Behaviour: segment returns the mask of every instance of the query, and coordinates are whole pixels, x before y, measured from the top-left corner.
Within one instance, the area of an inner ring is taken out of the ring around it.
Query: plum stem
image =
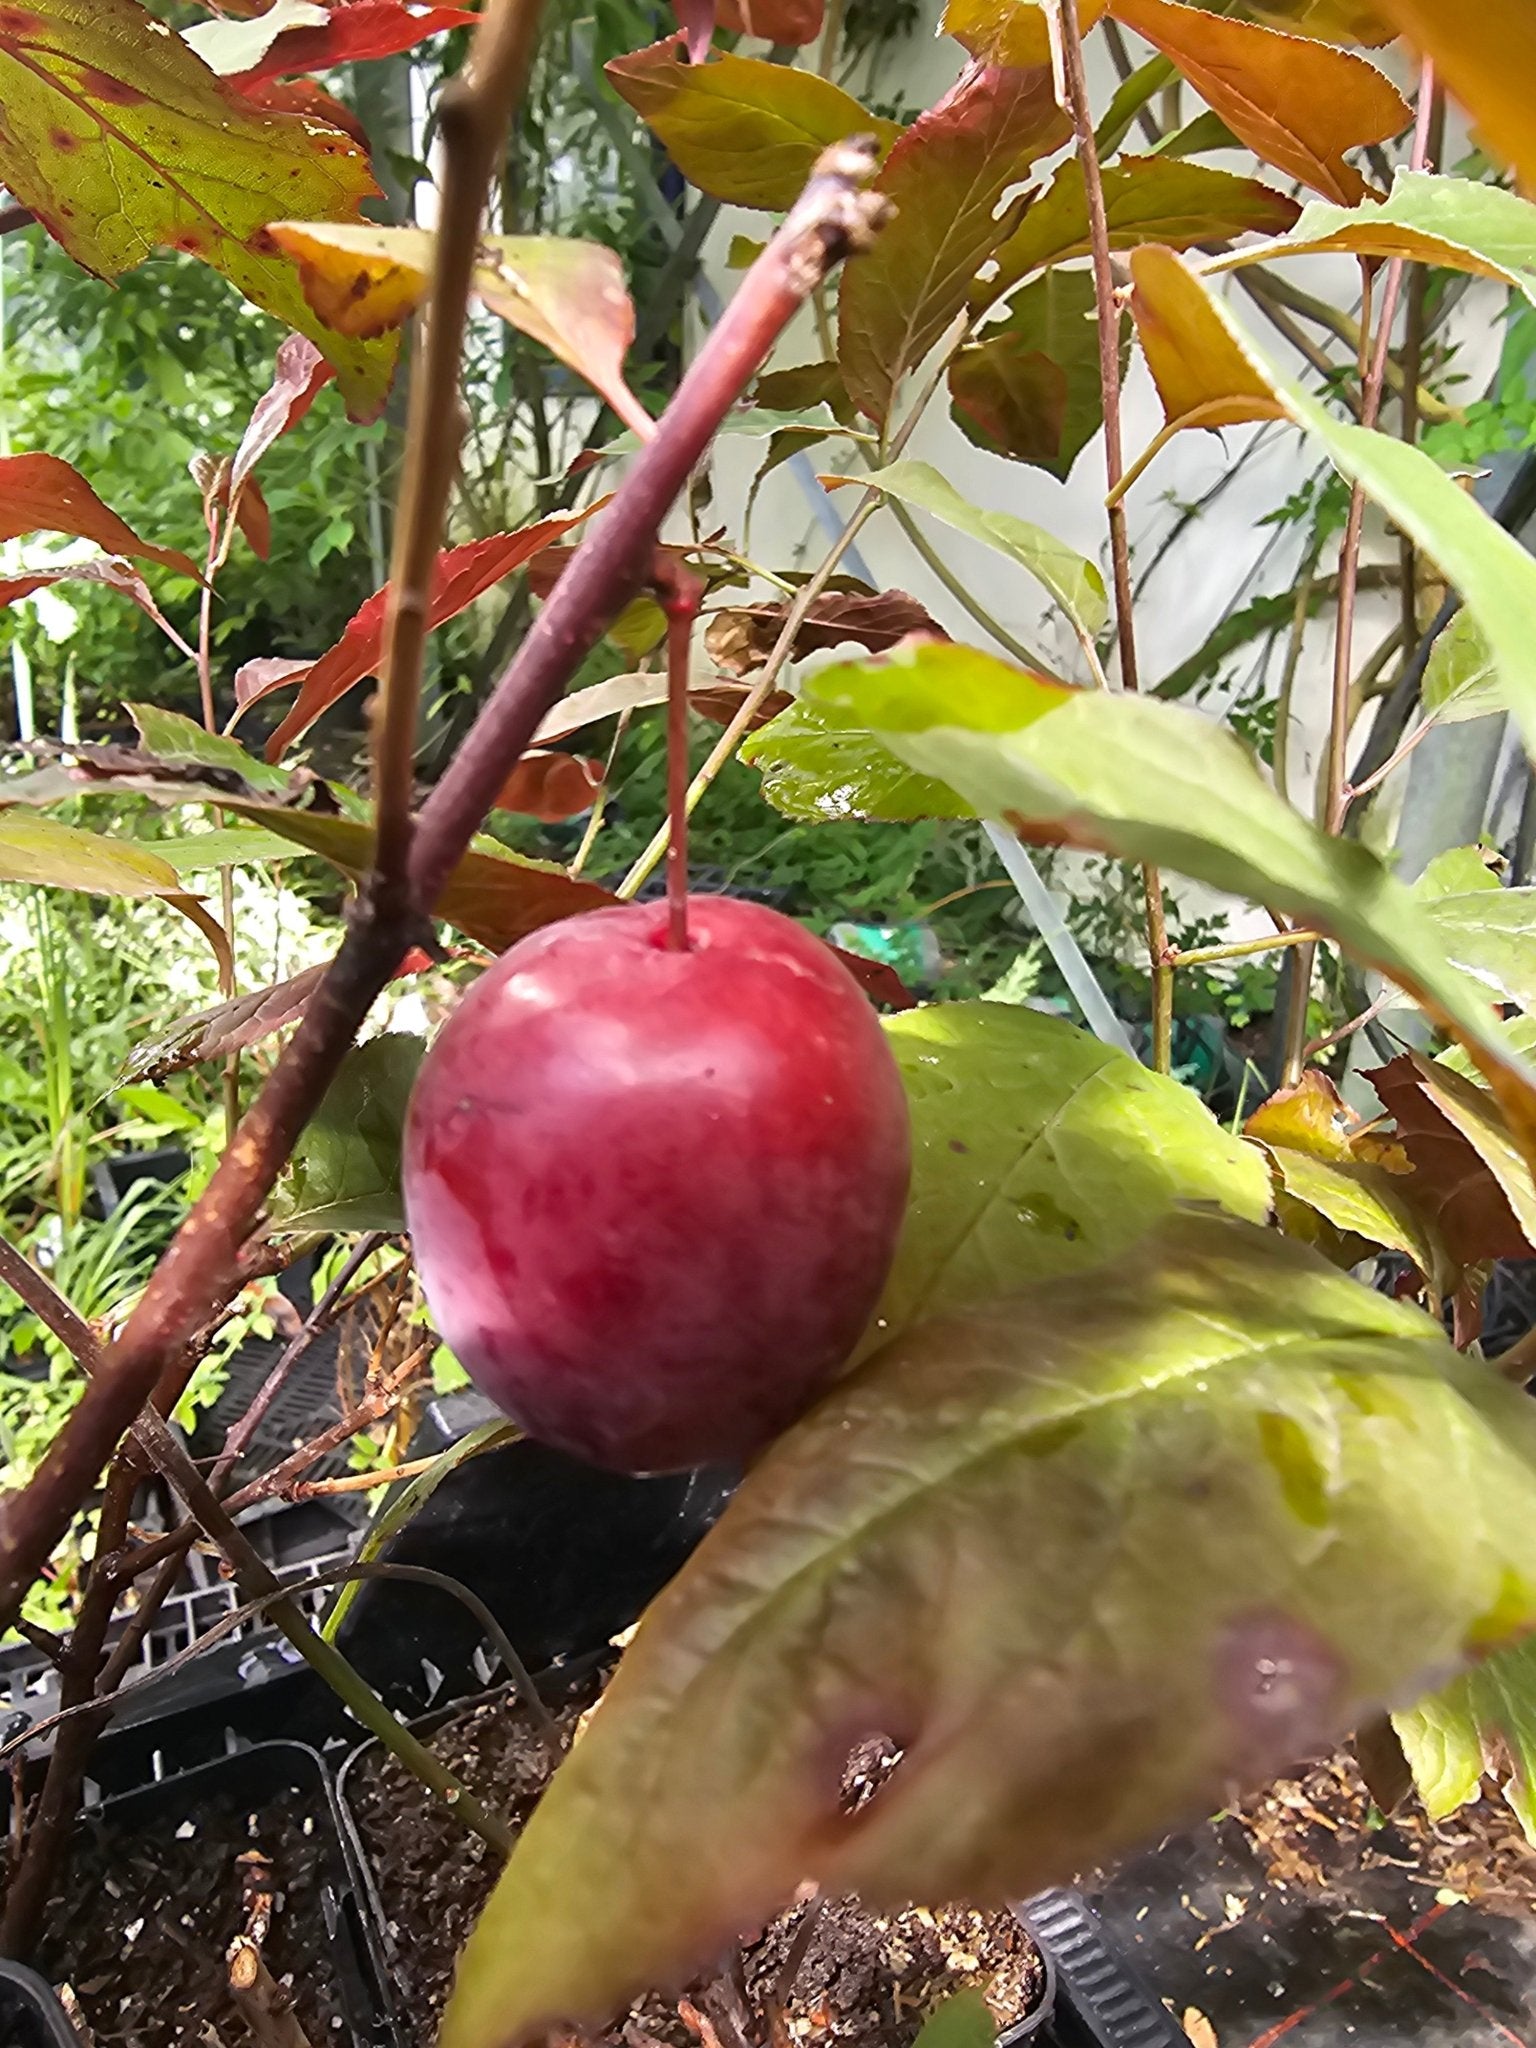
[[[890,211],[888,201],[865,190],[878,161],[874,142],[850,140],[825,151],[795,209],[748,273],[593,532],[561,578],[453,761],[408,830],[408,889],[387,864],[364,879],[341,947],[205,1189],[28,1486],[7,1497],[0,1511],[0,1629],[6,1627],[92,1487],[114,1444],[167,1373],[166,1391],[174,1399],[192,1365],[188,1340],[240,1280],[242,1249],[260,1218],[263,1202],[330,1084],[372,1003],[392,975],[543,716],[607,626],[645,579],[661,522],[732,408],[798,309],[838,262],[871,242]],[[403,686],[386,690],[383,723],[389,737],[389,805],[406,789],[415,693]]]
[[[675,554],[659,548],[654,571],[655,585],[667,619],[668,699],[667,740],[667,813],[669,833],[666,884],[669,913],[667,943],[670,950],[688,951],[687,891],[688,885],[689,768],[687,718],[693,631],[706,587],[702,578]]]

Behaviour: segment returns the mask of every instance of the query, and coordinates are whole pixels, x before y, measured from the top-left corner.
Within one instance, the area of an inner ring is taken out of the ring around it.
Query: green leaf
[[[1105,624],[1108,609],[1105,585],[1098,567],[1036,525],[1007,512],[986,512],[969,502],[932,465],[917,461],[902,461],[860,477],[837,476],[826,480],[832,485],[856,484],[930,515],[1000,553],[1030,573],[1047,590],[1080,635],[1094,636]]]
[[[425,1050],[425,1040],[404,1033],[386,1033],[350,1051],[296,1147],[289,1172],[273,1205],[274,1221],[283,1232],[400,1231],[406,1228],[400,1187],[402,1138],[408,1097]]]
[[[979,344],[960,350],[949,369],[949,383],[954,421],[971,442],[1000,454],[1039,466],[1064,481],[1081,451],[1102,426],[1102,394],[1093,282],[1087,272],[1053,270],[1017,294],[1004,321],[986,328]],[[1122,371],[1128,359],[1128,345],[1121,345]]]
[[[365,149],[345,133],[296,114],[269,111],[218,81],[186,44],[134,0],[28,0],[28,6],[0,9],[0,101],[7,114],[0,140],[0,179],[77,261],[96,275],[114,279],[163,246],[192,254],[222,273],[253,303],[311,339],[333,365],[353,418],[372,418],[381,408],[393,374],[399,338],[348,339],[332,331],[307,305],[296,266],[272,242],[269,225],[292,215],[357,221],[363,201],[377,195]]]
[[[874,188],[892,201],[897,211],[870,249],[844,268],[839,293],[838,355],[850,394],[867,415],[884,424],[903,378],[918,367],[950,325],[966,310],[977,271],[1003,244],[1019,212],[1003,203],[1035,160],[1065,141],[1070,126],[1054,99],[1049,66],[1022,69],[970,68],[944,97],[922,114],[894,146]]]
[[[1293,255],[1335,253],[1409,260],[1487,277],[1509,285],[1536,305],[1536,206],[1501,187],[1467,178],[1398,170],[1387,199],[1344,207],[1321,201],[1309,203],[1290,232],[1207,264],[1208,273]]]
[[[1269,1146],[1284,1194],[1324,1219],[1334,1230],[1402,1253],[1432,1281],[1440,1280],[1443,1262],[1422,1220],[1405,1194],[1402,1180],[1382,1167],[1366,1161],[1333,1162],[1290,1147]],[[1290,1219],[1282,1213],[1282,1220],[1290,1228]]]
[[[688,63],[675,36],[609,62],[604,69],[615,90],[652,129],[686,179],[703,192],[724,203],[781,211],[793,205],[823,149],[852,135],[874,135],[886,151],[901,133],[900,125],[870,113],[840,87],[808,70],[728,54],[697,65]]]
[[[1456,723],[1510,709],[1486,638],[1475,619],[1465,610],[1458,612],[1435,640],[1420,689],[1423,711],[1445,723]]]
[[[154,851],[182,877],[222,866],[265,864],[281,859],[294,857],[294,849],[279,835],[254,827],[232,827],[176,838],[162,838],[154,840]]]
[[[1103,167],[1103,184],[1110,248],[1123,250],[1150,241],[1181,250],[1251,231],[1271,234],[1296,222],[1299,211],[1292,199],[1255,179],[1168,158],[1127,156]],[[996,274],[976,287],[972,302],[980,307],[1001,298],[1032,271],[1086,255],[1091,247],[1083,172],[1075,157],[1064,164],[1045,193],[1034,200],[1019,227],[998,252]]]
[[[1503,888],[1496,885],[1441,895],[1426,903],[1427,914],[1449,959],[1484,986],[1495,1000],[1517,1004],[1524,1012],[1536,1012],[1536,888]]]
[[[1358,485],[1437,566],[1480,628],[1529,752],[1536,753],[1536,636],[1530,629],[1536,614],[1536,560],[1423,452],[1389,435],[1336,419],[1322,402],[1276,371],[1218,295],[1202,286],[1206,301],[1238,347],[1295,423],[1310,431],[1345,478]]]
[[[128,897],[180,894],[183,886],[176,869],[155,850],[130,840],[110,839],[49,817],[8,810],[0,813],[0,879]]]
[[[1363,959],[1389,974],[1481,1054],[1511,1123],[1536,1154],[1536,1092],[1525,1069],[1509,1059],[1481,990],[1450,964],[1428,913],[1364,846],[1324,835],[1277,795],[1240,741],[1196,712],[1154,699],[1053,685],[953,642],[900,647],[881,661],[832,666],[804,678],[804,699],[867,728],[899,759],[959,791],[981,814],[1063,842],[1165,867],[1323,926]]]
[[[145,750],[162,763],[214,771],[238,779],[231,787],[284,796],[294,787],[292,770],[271,765],[246,750],[238,741],[222,734],[211,733],[188,715],[140,702],[129,702],[125,706],[139,733]]]
[[[982,1994],[973,1988],[951,1994],[930,2013],[917,2035],[912,2048],[996,2048],[998,2026]]]
[[[1501,884],[1489,864],[1484,849],[1474,844],[1448,849],[1434,856],[1411,888],[1417,900],[1431,906],[1444,898],[1467,894],[1499,890]]]
[[[1536,1416],[1525,1396],[1454,1352],[1432,1319],[1362,1287],[1270,1230],[1185,1212],[1103,1265],[909,1332],[845,1380],[759,1461],[696,1554],[647,1612],[599,1711],[539,1802],[462,1957],[442,2048],[513,2048],[552,2023],[599,2023],[642,1987],[679,1984],[733,1932],[771,1915],[804,1880],[874,1907],[963,1897],[983,1908],[1057,1882],[1139,1844],[1339,1735],[1375,1705],[1404,1697],[1536,1620]],[[904,1751],[875,1802],[851,1817],[838,1804],[846,1752],[877,1731]]]
[[[1536,1846],[1536,1642],[1526,1641],[1503,1650],[1411,1710],[1392,1717],[1430,1820],[1439,1820],[1478,1798],[1485,1770],[1500,1775],[1504,1794],[1528,1841]]]
[[[906,1086],[913,1124],[913,1181],[897,1257],[864,1349],[935,1313],[982,1303],[1037,1280],[1093,1266],[1119,1252],[1178,1202],[1210,1203],[1251,1222],[1265,1221],[1271,1206],[1269,1174],[1258,1150],[1223,1129],[1191,1091],[1063,1020],[1025,1008],[978,1001],[926,1006],[883,1021]]]
[[[808,825],[853,819],[904,822],[928,818],[975,818],[974,809],[940,782],[911,770],[867,731],[820,706],[798,698],[743,743],[740,757],[762,773],[764,796],[784,815]]]

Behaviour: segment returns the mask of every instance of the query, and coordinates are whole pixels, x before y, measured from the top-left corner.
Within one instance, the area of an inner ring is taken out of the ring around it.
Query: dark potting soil
[[[339,2040],[344,2022],[336,1995],[322,1900],[330,1818],[312,1797],[296,1791],[275,1795],[254,1811],[232,1798],[207,1802],[164,1833],[89,1817],[76,1828],[60,1893],[50,1904],[47,1931],[36,1962],[53,1984],[69,1984],[98,2048],[204,2048],[209,2024],[225,2048],[243,2048],[250,2038],[227,1991],[224,1956],[228,1943],[247,1928],[247,1867],[236,1859],[258,1850],[272,1867],[274,1910],[262,1951],[269,1971],[293,1991],[295,2013],[314,2048]]]
[[[851,1898],[822,1902],[806,1935],[804,1904],[781,1915],[743,1953],[740,1979],[705,1980],[680,2001],[649,1996],[598,2039],[599,2048],[691,2048],[742,2039],[755,2048],[766,2039],[765,2017],[794,1948],[803,1949],[784,2008],[785,2032],[797,2044],[837,2043],[837,2048],[909,2048],[930,2010],[954,1990],[979,1989],[1003,2027],[1028,2015],[1042,1996],[1043,1974],[1038,1954],[1012,1914],[955,1907],[876,1916]],[[394,1949],[399,2012],[418,2018],[421,2048],[427,2048],[448,1995],[457,1956],[494,1885],[498,1859],[381,1751],[361,1759],[348,1776],[349,1797],[379,1884],[387,1932]],[[549,1760],[531,1720],[510,1698],[499,1698],[454,1717],[432,1737],[432,1748],[472,1789],[520,1827],[550,1774]],[[894,1761],[869,1752],[852,1759],[845,1789],[851,1807],[872,1796]],[[567,1735],[595,1696],[595,1688],[556,1716]]]

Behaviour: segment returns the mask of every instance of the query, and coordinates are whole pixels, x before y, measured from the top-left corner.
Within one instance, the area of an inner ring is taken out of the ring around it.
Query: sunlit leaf
[[[349,1052],[295,1148],[290,1166],[271,1204],[275,1227],[285,1233],[404,1230],[405,1222],[400,1186],[402,1132],[410,1090],[426,1048],[424,1039],[403,1033],[386,1033]]]
[[[150,847],[124,839],[108,838],[47,816],[9,809],[0,811],[0,878],[9,881],[131,897],[181,894],[183,886],[176,870]]]
[[[1488,1091],[1420,1054],[1408,1053],[1367,1074],[1383,1104],[1396,1121],[1397,1135],[1415,1168],[1414,1196],[1459,1264],[1468,1266],[1499,1257],[1528,1257],[1536,1247],[1536,1191],[1530,1171]]]
[[[158,762],[212,771],[212,775],[227,778],[226,786],[238,792],[245,788],[265,795],[286,796],[291,788],[290,772],[267,764],[249,753],[238,741],[227,735],[208,732],[188,715],[147,703],[129,702],[125,707],[138,730],[146,752]]]
[[[1344,152],[1394,137],[1409,125],[1412,113],[1392,83],[1367,60],[1346,51],[1167,0],[1112,0],[1112,13],[1169,57],[1197,92],[1258,157],[1346,207],[1366,198],[1371,190]]]
[[[1275,1092],[1250,1115],[1243,1126],[1245,1137],[1268,1146],[1296,1150],[1320,1161],[1344,1165],[1365,1161],[1385,1165],[1398,1174],[1410,1171],[1406,1155],[1357,1116],[1342,1099],[1332,1080],[1315,1068],[1306,1069],[1298,1082]]]
[[[88,540],[110,555],[148,558],[200,580],[198,567],[180,550],[144,541],[104,503],[78,470],[60,458],[42,452],[0,457],[0,543],[41,531]]]
[[[1509,710],[1508,705],[1486,637],[1472,615],[1460,610],[1438,636],[1431,651],[1421,687],[1422,709],[1443,723],[1455,723]]]
[[[1402,1253],[1432,1282],[1440,1284],[1448,1270],[1446,1260],[1402,1182],[1382,1167],[1362,1160],[1336,1164],[1283,1146],[1267,1147],[1275,1168],[1281,1199],[1281,1221],[1290,1233],[1327,1251],[1325,1240],[1298,1226],[1293,1205],[1315,1214],[1348,1244],[1360,1240],[1362,1250],[1378,1246]]]
[[[1536,1619],[1536,1416],[1525,1396],[1453,1351],[1432,1319],[1362,1287],[1275,1233],[1212,1215],[1183,1214],[1099,1267],[912,1330],[843,1382],[755,1465],[720,1522],[644,1617],[601,1706],[535,1810],[461,1962],[443,2048],[513,2048],[554,2023],[597,2024],[644,1986],[671,1986],[810,1881],[876,1908],[961,1897],[983,1907],[1070,1879],[1333,1741],[1372,1707],[1402,1698]],[[839,1808],[841,1768],[851,1747],[878,1731],[903,1753],[875,1799],[852,1816]]]
[[[275,677],[264,670],[257,676],[250,664],[236,673],[235,696],[242,709],[278,688],[300,683],[298,699],[266,743],[267,760],[275,762],[318,718],[361,680],[376,674],[385,651],[389,585],[370,596],[349,621],[338,643],[306,669],[290,668]],[[434,628],[448,620],[560,536],[591,516],[594,506],[573,514],[551,517],[513,533],[495,535],[445,550],[439,555],[428,624]]]
[[[917,2035],[913,2048],[992,2048],[998,2037],[997,2021],[980,1991],[969,1989],[950,1994],[930,2013]]]
[[[948,378],[954,420],[969,440],[997,453],[1044,468],[1065,482],[1078,455],[1103,425],[1102,390],[1093,278],[1087,271],[1052,270],[1015,294],[1005,320],[987,325],[980,341],[959,351],[951,365]],[[1129,351],[1122,344],[1122,371]]]
[[[784,211],[794,203],[824,148],[853,134],[872,134],[887,149],[900,132],[899,125],[870,114],[838,86],[810,71],[728,54],[699,65],[687,62],[681,37],[673,37],[607,63],[606,72],[616,91],[650,126],[690,184],[726,203]]]
[[[960,792],[986,817],[1007,819],[1029,833],[1042,827],[1068,843],[1162,866],[1328,929],[1359,957],[1392,977],[1476,1052],[1520,1137],[1536,1157],[1536,1092],[1524,1067],[1509,1058],[1482,990],[1449,963],[1428,913],[1365,846],[1324,835],[1279,797],[1238,738],[1198,713],[1156,699],[1096,690],[1063,690],[973,649],[940,643],[911,643],[881,660],[826,668],[803,679],[804,699],[872,732],[898,759]]]
[[[348,340],[323,327],[305,303],[296,268],[267,233],[273,220],[291,216],[356,220],[363,201],[377,195],[366,152],[348,136],[300,117],[261,109],[214,75],[192,50],[133,0],[28,0],[27,6],[0,9],[0,179],[77,261],[98,275],[113,279],[164,246],[195,255],[221,272],[254,304],[315,340],[332,363],[353,418],[373,417],[383,404],[394,366],[398,342]]]
[[[919,365],[966,306],[978,268],[1002,246],[1018,217],[1018,207],[1003,207],[1004,196],[1021,182],[1033,162],[1063,142],[1070,126],[1054,98],[1049,68],[1013,70],[975,67],[912,125],[895,145],[875,185],[898,209],[872,249],[844,269],[839,294],[838,356],[851,394],[864,413],[884,423],[903,377]]]
[[[632,427],[647,435],[652,422],[626,385],[623,366],[634,335],[634,310],[619,257],[600,243],[547,236],[486,236],[480,242],[471,286],[483,304],[549,350],[588,381]],[[419,305],[428,288],[433,254],[433,234],[418,228],[284,221],[273,226],[274,239],[297,259],[305,294],[316,315],[343,334],[374,335],[398,326]]]
[[[937,779],[914,771],[868,730],[802,697],[793,700],[744,742],[740,750],[741,759],[761,772],[764,797],[784,815],[800,823],[815,824],[853,820],[904,822],[930,818],[975,818],[974,807]]]
[[[308,4],[308,0],[280,0],[254,19],[202,22],[185,31],[185,40],[214,72],[224,75],[238,74],[241,86],[284,74],[329,69],[344,63],[389,57],[409,50],[429,36],[479,20],[470,8],[458,5],[412,6],[405,0],[346,0],[330,7]]]
[[[1175,254],[1155,246],[1135,250],[1130,259],[1134,285],[1130,302],[1139,341],[1164,408],[1165,425],[1126,475],[1128,487],[1173,435],[1186,428],[1212,429],[1291,416],[1269,378],[1251,359],[1216,310],[1215,302],[1201,290]]]
[[[1341,253],[1382,258],[1397,257],[1481,276],[1509,285],[1536,304],[1536,205],[1497,186],[1464,178],[1398,170],[1387,199],[1345,208],[1314,200],[1288,234],[1246,248],[1206,266],[1212,272],[1295,255]]]
[[[860,477],[827,477],[828,485],[858,484],[928,514],[998,552],[1029,572],[1047,591],[1079,631],[1091,636],[1103,626],[1107,615],[1107,599],[1102,574],[1094,564],[1038,526],[1007,512],[986,512],[970,503],[930,464],[904,460]]]
[[[1110,248],[1123,250],[1149,242],[1184,249],[1252,231],[1274,236],[1295,223],[1300,211],[1292,199],[1257,180],[1162,156],[1122,157],[1102,170]],[[1086,193],[1081,167],[1073,157],[1060,168],[1047,191],[1033,201],[1018,228],[997,253],[995,274],[975,288],[972,301],[980,307],[1002,296],[1033,270],[1088,254],[1090,247]]]
[[[1254,1223],[1267,1219],[1271,1205],[1268,1173],[1259,1151],[1223,1129],[1191,1091],[1063,1020],[1013,1005],[976,1001],[925,1006],[886,1021],[887,1037],[903,1074],[913,1122],[913,1180],[896,1259],[863,1352],[928,1316],[978,1304],[1054,1275],[1086,1269],[1116,1255],[1178,1202],[1208,1203]]]
[[[1371,0],[1384,18],[1434,62],[1437,76],[1471,116],[1477,132],[1494,155],[1513,166],[1527,191],[1536,192],[1536,106],[1529,85],[1536,72],[1536,15],[1525,0],[1485,0],[1475,7],[1462,8],[1450,0]]]
[[[1536,888],[1505,888],[1495,885],[1439,895],[1426,901],[1426,909],[1449,958],[1488,989],[1490,1000],[1513,1003],[1528,1013],[1536,1013]]]
[[[1500,1651],[1412,1710],[1392,1717],[1414,1775],[1415,1782],[1430,1820],[1440,1820],[1477,1798],[1485,1772],[1497,1780],[1528,1841],[1536,1846],[1536,1642],[1526,1641]]]
[[[941,24],[942,30],[957,39],[973,57],[986,64],[1020,68],[1051,63],[1050,37],[1041,0],[948,0]],[[1095,24],[1105,10],[1106,0],[1078,0],[1077,12],[1080,28],[1085,31]]]

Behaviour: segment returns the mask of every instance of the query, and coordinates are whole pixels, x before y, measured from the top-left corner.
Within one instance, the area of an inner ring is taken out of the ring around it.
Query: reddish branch
[[[886,202],[864,190],[876,163],[873,144],[849,142],[828,150],[788,220],[750,272],[688,372],[653,441],[642,450],[599,526],[578,552],[414,826],[406,897],[370,877],[361,890],[338,955],[216,1171],[29,1487],[6,1503],[0,1521],[0,1628],[9,1622],[98,1475],[113,1446],[230,1284],[269,1191],[415,929],[429,912],[546,709],[648,572],[659,526],[724,419],[802,302],[846,254],[865,245],[885,218]]]

